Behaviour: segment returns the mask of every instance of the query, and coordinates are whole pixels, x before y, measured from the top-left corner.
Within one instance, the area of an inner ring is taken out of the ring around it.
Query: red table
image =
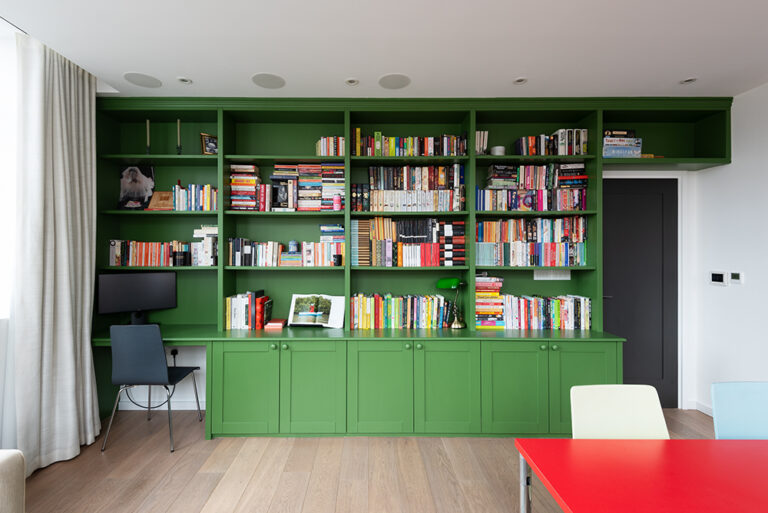
[[[561,439],[517,439],[515,444],[520,453],[521,513],[530,512],[530,504],[528,471],[530,466],[566,513],[706,512],[768,513],[768,440],[583,440]]]

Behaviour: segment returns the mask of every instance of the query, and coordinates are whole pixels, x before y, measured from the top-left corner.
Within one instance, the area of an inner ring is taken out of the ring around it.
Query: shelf
[[[545,270],[559,270],[582,271],[594,271],[596,266],[485,266],[477,265],[475,270],[504,271],[522,271]]]
[[[127,215],[131,216],[144,215],[183,216],[215,216],[219,213],[216,211],[163,211],[141,210],[103,210],[99,213],[110,215]]]
[[[469,213],[466,211],[443,211],[421,212],[376,212],[366,211],[362,212],[354,211],[350,213],[352,217],[452,217],[465,216]]]
[[[272,212],[250,211],[226,210],[225,215],[248,216],[279,217],[344,217],[344,210],[336,211],[308,211],[286,212]]]
[[[135,153],[137,154],[103,154],[98,157],[102,159],[133,164],[156,164],[173,165],[177,164],[190,165],[207,165],[216,166],[218,155],[191,155],[159,154],[159,155]]]
[[[395,272],[406,271],[404,272],[413,271],[445,271],[468,270],[469,266],[436,266],[414,267],[384,267],[376,266],[378,267],[366,266],[354,266],[350,268],[354,271],[378,271]]]
[[[328,162],[343,163],[346,157],[342,156],[326,156],[304,155],[297,155],[293,156],[289,155],[225,155],[225,160],[231,163],[250,163],[270,165],[277,163],[324,163]]]
[[[596,210],[584,210],[582,211],[476,211],[476,216],[481,217],[560,217],[583,216],[589,216],[598,214]]]
[[[225,266],[224,269],[230,271],[305,271],[317,271],[326,272],[341,271],[345,270],[344,266],[309,267],[297,266],[260,267],[253,266]]]
[[[217,270],[218,266],[141,266],[102,266],[100,269],[104,271],[178,271],[206,271]]]
[[[578,162],[595,159],[595,155],[547,155],[543,156],[539,155],[528,156],[520,155],[504,155],[500,156],[492,155],[476,155],[477,162],[496,163],[510,162],[517,163],[553,163]]]
[[[374,165],[378,164],[385,165],[428,165],[433,164],[441,165],[457,163],[468,163],[469,156],[418,156],[404,157],[400,156],[396,157],[376,156],[352,156],[351,159],[353,163],[369,165]]]
[[[636,170],[644,168],[650,168],[654,170],[690,170],[694,171],[729,164],[731,159],[714,157],[716,158],[603,158],[603,170]]]

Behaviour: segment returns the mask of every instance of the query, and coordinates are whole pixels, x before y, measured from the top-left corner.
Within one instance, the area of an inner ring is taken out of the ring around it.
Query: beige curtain
[[[10,340],[14,353],[17,442],[26,459],[28,473],[59,460],[69,459],[79,454],[81,445],[92,443],[100,430],[91,345],[91,321],[93,294],[96,226],[95,197],[95,104],[96,78],[29,36],[18,34],[17,39],[19,74],[19,105],[16,269],[10,321]]]

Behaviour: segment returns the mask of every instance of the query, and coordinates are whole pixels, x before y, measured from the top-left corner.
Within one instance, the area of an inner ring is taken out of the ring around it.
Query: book
[[[155,211],[170,211],[174,210],[173,201],[173,192],[169,191],[158,191],[153,193],[152,197],[146,210]]]
[[[285,319],[272,319],[266,323],[264,329],[267,331],[277,330],[277,331],[281,330],[286,326],[287,320]]]
[[[293,294],[292,296],[289,316],[288,321],[288,326],[319,326],[333,328],[342,328],[344,323],[344,296],[331,296],[323,294]]]

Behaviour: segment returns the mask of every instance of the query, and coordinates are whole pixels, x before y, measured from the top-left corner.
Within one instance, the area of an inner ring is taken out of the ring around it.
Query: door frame
[[[602,179],[656,179],[675,180],[677,192],[677,230],[678,234],[677,271],[678,275],[677,292],[678,302],[677,306],[678,394],[678,409],[700,409],[696,396],[696,335],[695,331],[696,299],[694,289],[698,273],[697,265],[683,266],[684,261],[695,262],[696,231],[695,216],[695,186],[693,172],[684,171],[634,170],[629,171],[605,170]],[[705,412],[711,415],[711,411]]]

